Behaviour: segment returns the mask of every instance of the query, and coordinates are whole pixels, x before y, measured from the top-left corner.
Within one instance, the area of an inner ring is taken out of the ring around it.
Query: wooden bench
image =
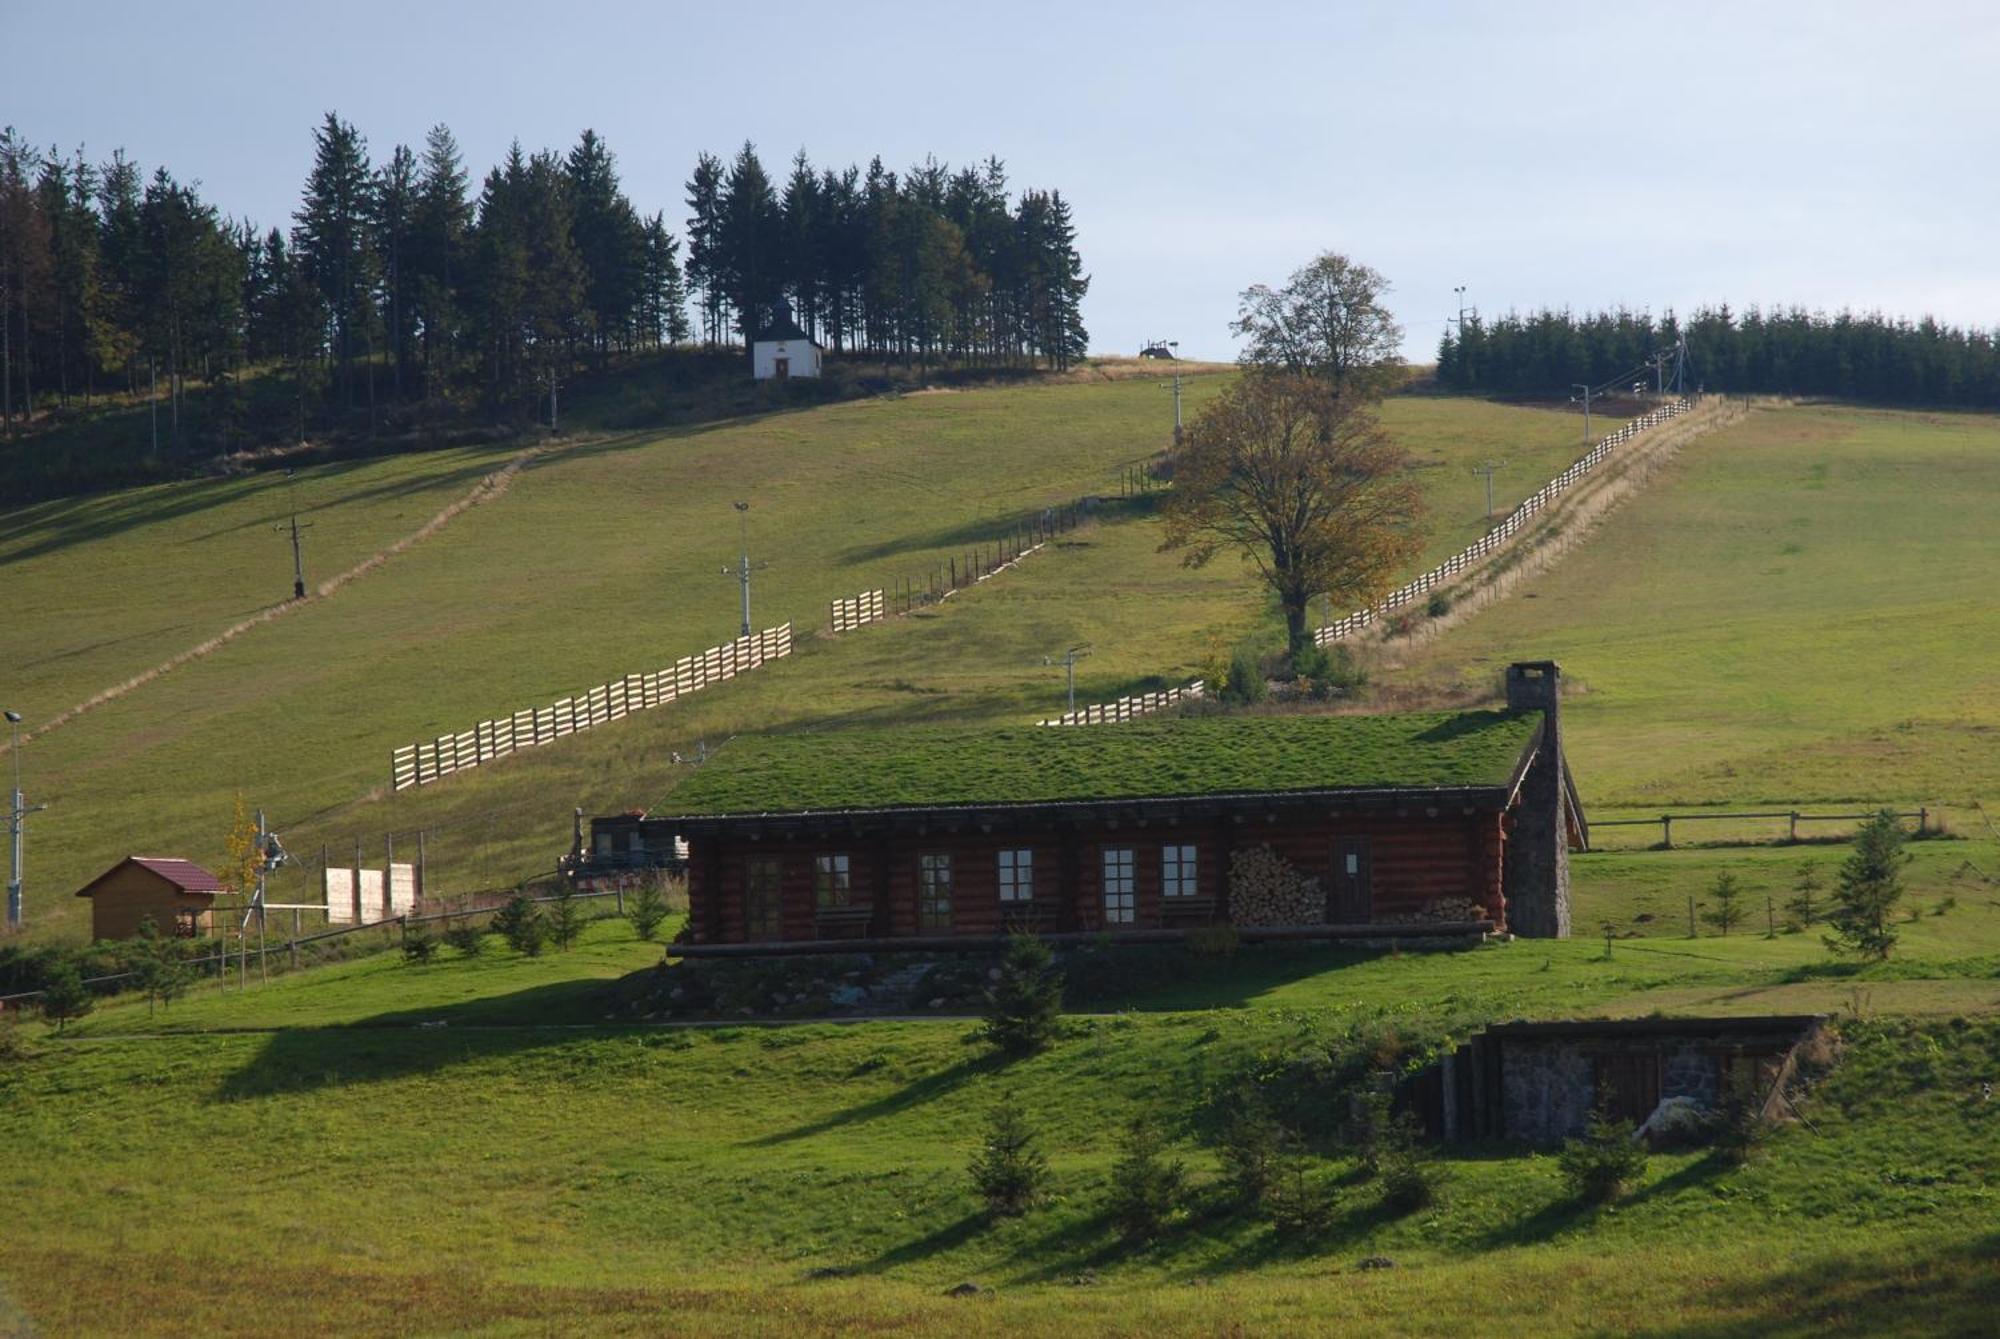
[[[830,938],[863,937],[874,919],[874,909],[870,905],[817,908],[815,916],[816,938]],[[858,936],[853,931],[863,932]]]

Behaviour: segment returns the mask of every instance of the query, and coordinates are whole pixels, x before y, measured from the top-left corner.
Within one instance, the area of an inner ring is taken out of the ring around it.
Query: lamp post
[[[303,577],[301,527],[297,512],[295,471],[288,468],[285,472],[289,513],[289,532],[294,561],[294,598],[301,600],[306,597],[306,589]],[[274,526],[273,530],[284,530],[286,526]],[[304,528],[309,528],[312,523],[306,522]]]
[[[23,926],[23,861],[24,821],[27,814],[44,809],[46,805],[27,806],[22,792],[19,726],[22,720],[21,713],[6,709],[4,716],[10,728],[14,778],[9,807],[10,854],[11,858],[6,911],[8,930],[17,931]]]
[[[740,546],[739,564],[735,572],[740,584],[741,608],[741,636],[748,637],[751,633],[751,610],[750,601],[751,579],[751,567],[747,546],[747,514],[750,504],[742,499],[733,504],[739,514]],[[732,575],[729,569],[724,568],[723,575]]]
[[[1067,712],[1072,715],[1076,709],[1074,673],[1077,660],[1089,654],[1090,647],[1085,644],[1071,647],[1060,657],[1045,657],[1043,663],[1048,666],[1062,665],[1066,668],[1067,690]]]

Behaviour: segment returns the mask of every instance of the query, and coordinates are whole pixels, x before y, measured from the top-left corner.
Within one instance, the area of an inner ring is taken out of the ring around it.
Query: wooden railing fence
[[[1590,820],[1591,829],[1657,825],[1661,830],[1660,849],[1673,849],[1673,827],[1675,823],[1733,820],[1750,821],[1785,821],[1787,825],[1784,841],[1792,845],[1799,841],[1799,824],[1804,823],[1829,822],[1859,822],[1875,817],[1880,810],[1868,812],[1811,814],[1795,809],[1736,812],[1708,811],[1660,814],[1656,817]],[[1891,811],[1898,820],[1917,819],[1917,837],[1930,836],[1928,806],[1912,811]]]
[[[836,636],[886,617],[885,591],[878,588],[849,598],[831,601],[831,627]]]
[[[1365,630],[1400,607],[1443,586],[1511,541],[1533,518],[1592,471],[1616,448],[1640,433],[1693,409],[1694,401],[1685,399],[1672,402],[1634,419],[1600,441],[1589,452],[1523,502],[1477,542],[1384,598],[1372,607],[1345,616],[1314,630],[1315,644],[1325,646]]]
[[[1091,725],[1124,722],[1186,701],[1202,698],[1205,693],[1205,683],[1199,679],[1185,686],[1128,696],[1108,703],[1091,704],[1037,723],[1046,726]]]
[[[683,658],[664,669],[634,673],[539,708],[524,709],[509,716],[479,722],[470,729],[394,749],[390,760],[394,791],[429,784],[466,769],[667,703],[792,653],[792,627],[786,623]]]

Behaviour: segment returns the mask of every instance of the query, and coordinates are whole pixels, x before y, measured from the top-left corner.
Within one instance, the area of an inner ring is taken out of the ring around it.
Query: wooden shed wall
[[[174,936],[179,912],[194,912],[198,934],[212,931],[212,894],[183,893],[176,885],[141,866],[133,865],[116,870],[97,885],[91,897],[93,937],[97,939],[125,939],[138,937],[141,922],[150,915],[162,936]]]

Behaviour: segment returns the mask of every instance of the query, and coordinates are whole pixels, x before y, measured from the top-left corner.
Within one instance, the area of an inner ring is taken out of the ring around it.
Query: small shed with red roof
[[[136,938],[143,921],[150,917],[162,935],[185,937],[205,936],[214,930],[214,898],[225,889],[217,876],[193,862],[175,857],[128,856],[75,894],[93,899],[93,938],[102,940]]]

